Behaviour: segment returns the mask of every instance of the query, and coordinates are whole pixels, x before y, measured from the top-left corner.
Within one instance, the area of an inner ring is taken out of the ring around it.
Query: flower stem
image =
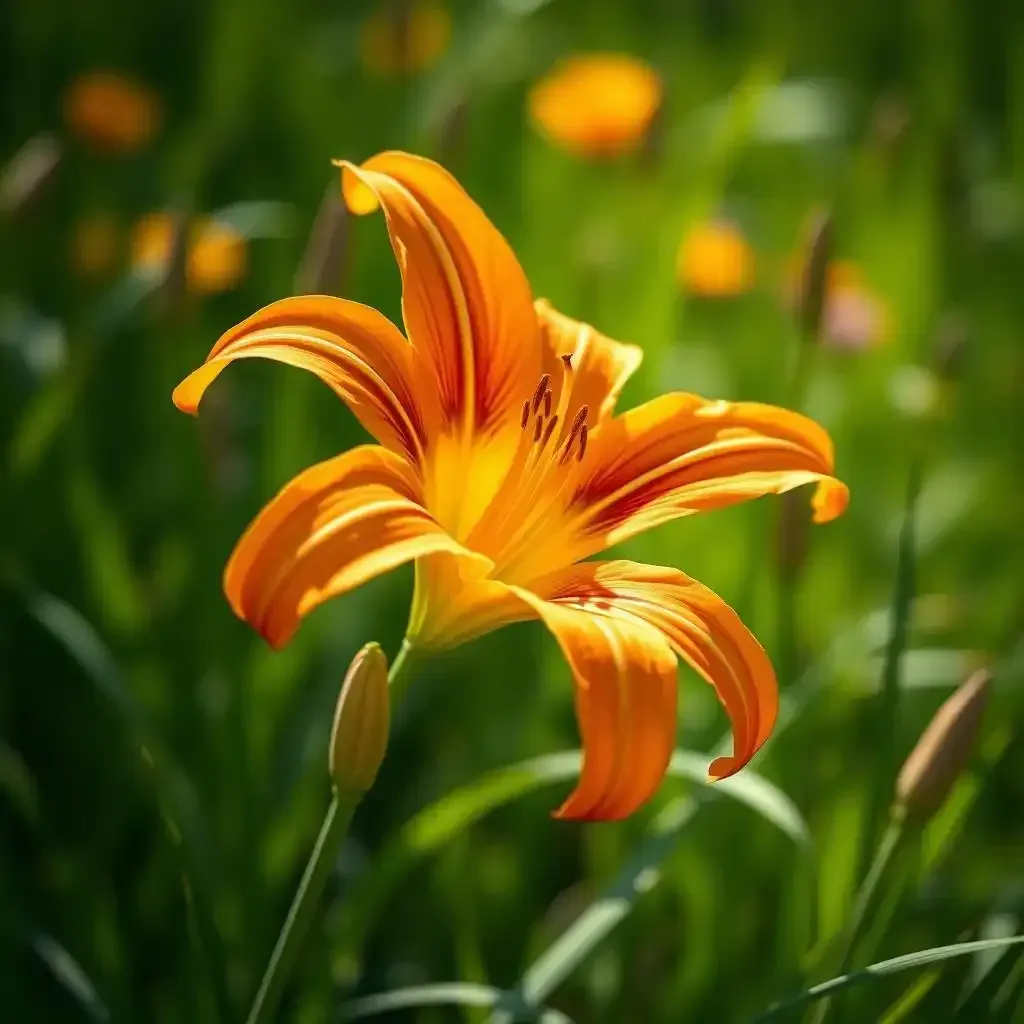
[[[864,934],[865,929],[883,891],[883,884],[887,879],[894,864],[904,836],[905,814],[901,808],[894,810],[887,827],[882,836],[867,874],[858,892],[843,949],[838,975],[844,975],[850,970],[857,946]],[[830,1000],[826,998],[821,1001],[813,1018],[813,1024],[822,1024],[829,1012]]]
[[[293,969],[297,956],[306,936],[329,877],[336,862],[339,848],[346,835],[355,810],[363,794],[335,790],[314,847],[299,884],[247,1019],[247,1024],[268,1024],[273,1018]],[[415,658],[410,645],[405,642],[389,670],[389,684],[397,700],[408,679]]]

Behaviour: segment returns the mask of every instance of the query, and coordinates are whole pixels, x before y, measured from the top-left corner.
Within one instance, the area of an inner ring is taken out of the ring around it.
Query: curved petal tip
[[[824,478],[818,484],[812,498],[813,520],[817,525],[829,522],[843,514],[847,507],[849,499],[849,489],[845,484],[833,478]]]

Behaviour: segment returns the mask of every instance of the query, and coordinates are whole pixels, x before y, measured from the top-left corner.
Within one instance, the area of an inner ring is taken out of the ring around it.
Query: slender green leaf
[[[579,775],[582,754],[578,751],[568,751],[534,758],[487,774],[455,790],[418,813],[379,856],[374,871],[353,897],[345,930],[345,948],[351,955],[357,947],[376,910],[400,879],[418,860],[443,846],[464,829],[488,813],[542,787],[573,780]],[[676,750],[668,768],[669,775],[699,784],[708,794],[728,797],[754,810],[802,847],[809,843],[809,829],[792,801],[780,789],[750,770],[720,782],[710,782],[707,775],[708,756],[689,751]]]
[[[878,1024],[900,1024],[908,1018],[933,988],[941,975],[941,968],[936,968],[925,973],[910,986],[889,1008]]]
[[[960,943],[923,950],[882,961],[865,968],[856,970],[811,987],[782,1003],[778,1004],[752,1020],[750,1024],[757,1024],[780,1019],[795,1010],[847,988],[875,980],[888,975],[987,950],[1017,945],[1024,942],[1024,934],[1009,937]]]
[[[110,1017],[108,1010],[100,998],[94,984],[82,967],[66,949],[53,937],[43,933],[36,933],[31,940],[32,947],[55,979],[75,1000],[78,1005],[95,1021],[108,1021]]]
[[[699,806],[695,800],[685,799],[667,809],[669,813],[659,816],[654,826],[653,833],[621,870],[611,886],[580,915],[531,966],[522,977],[518,991],[526,1004],[535,1006],[572,974],[576,969],[628,914],[638,896],[653,889],[661,879],[661,865],[676,846],[679,836],[693,818]],[[492,1024],[506,1024],[514,1018],[498,1013],[492,1019]]]
[[[920,459],[915,457],[909,469],[901,523],[897,545],[895,575],[892,598],[891,631],[886,649],[879,693],[876,700],[875,717],[875,733],[876,737],[875,766],[869,793],[868,815],[862,837],[860,856],[861,874],[865,873],[883,827],[886,810],[891,799],[897,768],[896,731],[903,657],[907,648],[915,588],[915,544],[917,508],[922,485],[923,469]]]
[[[1024,946],[1009,946],[1005,949],[958,1008],[952,1020],[955,1024],[972,1024],[983,1019],[993,1007],[999,993],[1010,977],[1024,954]]]
[[[213,918],[207,886],[203,884],[195,852],[195,828],[191,823],[193,817],[184,795],[186,784],[180,772],[163,750],[144,710],[124,680],[115,659],[91,624],[76,609],[50,594],[39,591],[26,595],[26,606],[29,613],[69,654],[117,712],[153,783],[158,812],[178,860],[190,929],[202,970],[207,976],[219,1020],[229,1020],[229,1001],[226,985],[226,957]]]
[[[520,1002],[514,993],[506,992],[489,986],[463,983],[438,983],[410,987],[352,1000],[342,1006],[343,1019],[356,1020],[402,1009],[454,1005],[501,1009],[512,1014],[510,1020],[534,1020],[544,1024],[574,1024],[564,1013],[551,1009],[542,1009],[535,1012]]]

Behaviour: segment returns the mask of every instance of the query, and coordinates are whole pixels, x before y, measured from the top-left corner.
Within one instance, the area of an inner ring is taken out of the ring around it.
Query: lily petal
[[[260,512],[239,541],[224,572],[224,589],[235,613],[258,630],[275,649],[283,646],[291,638],[301,619],[320,604],[410,560],[444,550],[478,563],[483,573],[491,566],[487,559],[464,550],[434,520],[421,505],[418,478],[412,467],[401,457],[379,446],[365,445],[312,467],[291,480]]]
[[[677,698],[676,659],[665,637],[654,627],[633,616],[620,614],[612,602],[595,602],[571,590],[557,591],[549,601],[519,587],[514,590],[533,609],[555,636],[572,668],[576,685],[576,706],[583,746],[583,768],[577,787],[554,815],[563,819],[612,820],[628,817],[655,793],[665,774],[675,742]]]
[[[204,392],[228,364],[239,358],[266,358],[309,370],[326,383],[347,403],[367,430],[384,445],[417,459],[424,448],[429,402],[416,378],[413,348],[388,319],[368,306],[333,297],[312,295],[284,299],[266,306],[221,336],[203,364],[174,389],[173,402],[181,410],[195,415]]]
[[[614,341],[587,324],[573,319],[557,311],[545,300],[538,300],[535,305],[542,343],[544,371],[550,378],[554,404],[559,406],[563,381],[563,359],[568,356],[571,367],[571,391],[566,407],[574,411],[585,405],[592,411],[589,420],[591,427],[611,416],[623,387],[642,362],[643,350],[638,346]]]
[[[519,409],[540,378],[540,349],[529,284],[509,245],[483,212],[448,172],[433,161],[399,152],[383,152],[360,166],[337,160],[343,171],[342,188],[350,211],[368,214],[381,205],[403,280],[403,313],[410,340],[434,369],[445,427],[458,425],[463,435],[493,432],[511,420],[518,426]]]
[[[770,405],[706,400],[695,395],[677,393],[662,396],[609,421],[594,437],[582,477],[573,497],[583,531],[592,541],[590,553],[672,519],[770,494],[778,494],[808,483],[818,483],[813,499],[815,522],[827,522],[844,512],[849,496],[845,485],[833,477],[833,448],[827,433],[813,421],[801,415]]]
[[[654,626],[677,654],[714,688],[733,725],[734,754],[714,759],[708,775],[719,780],[733,774],[745,766],[770,735],[778,714],[778,689],[775,674],[766,653],[728,604],[706,587],[676,569],[623,561],[581,563],[535,583],[535,589],[555,603],[569,601],[582,608],[594,608]]]

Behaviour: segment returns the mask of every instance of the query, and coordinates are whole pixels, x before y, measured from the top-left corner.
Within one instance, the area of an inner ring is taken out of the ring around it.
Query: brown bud
[[[806,255],[801,277],[799,318],[801,330],[806,340],[817,341],[820,335],[827,281],[828,266],[832,256],[834,229],[833,217],[827,209],[815,214],[810,221],[805,249]]]
[[[909,816],[921,822],[926,821],[941,807],[969,760],[988,698],[991,682],[991,672],[983,668],[974,672],[939,709],[901,769],[896,786],[896,807],[904,809]]]
[[[0,214],[14,214],[28,207],[43,191],[54,175],[61,157],[61,147],[56,138],[43,132],[27,140],[0,171]]]
[[[330,742],[329,768],[333,783],[338,791],[349,796],[360,797],[370,789],[375,780],[386,751],[390,720],[390,699],[388,689],[388,661],[377,643],[368,643],[356,654],[348,670],[338,699]]]
[[[336,180],[332,180],[326,191],[316,215],[296,277],[296,290],[303,294],[339,294],[348,251],[348,212],[339,194]]]

